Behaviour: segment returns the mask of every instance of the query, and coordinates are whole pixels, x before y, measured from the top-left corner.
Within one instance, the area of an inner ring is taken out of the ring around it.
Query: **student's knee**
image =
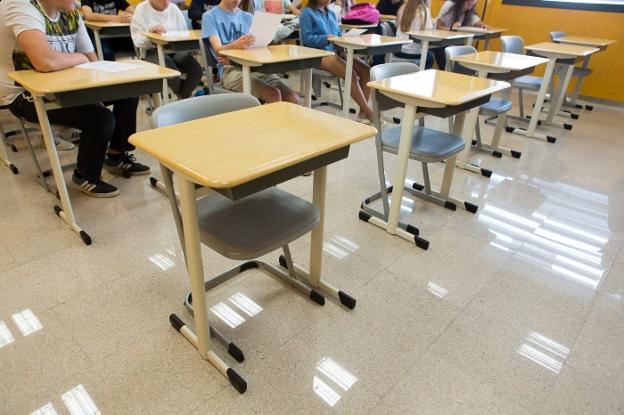
[[[261,95],[261,100],[266,103],[278,102],[282,100],[281,92],[278,88],[267,86],[269,87],[264,88]]]
[[[285,101],[293,103],[298,105],[301,103],[299,95],[292,90],[288,89],[290,90],[285,91],[281,91],[281,97],[283,101]]]

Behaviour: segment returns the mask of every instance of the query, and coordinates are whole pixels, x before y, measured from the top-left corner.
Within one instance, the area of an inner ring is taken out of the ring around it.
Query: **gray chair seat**
[[[423,127],[414,126],[412,145],[410,151],[410,158],[426,162],[437,162],[451,157],[464,149],[465,145],[463,138],[443,132]],[[397,154],[400,140],[400,133],[401,127],[397,126],[383,131],[381,139],[384,151]]]
[[[222,255],[231,259],[244,260],[257,258],[283,246],[311,231],[319,223],[320,215],[318,210],[313,204],[274,187],[257,193],[242,199],[234,201],[214,192],[198,200],[197,207],[201,238],[202,242]]]
[[[518,78],[514,81],[514,86],[518,88],[527,89],[538,90],[541,86],[543,81],[543,77],[529,76],[531,75],[526,75]]]
[[[482,115],[497,115],[509,111],[512,107],[511,101],[505,100],[495,97],[491,97],[489,102],[479,107],[479,113]]]

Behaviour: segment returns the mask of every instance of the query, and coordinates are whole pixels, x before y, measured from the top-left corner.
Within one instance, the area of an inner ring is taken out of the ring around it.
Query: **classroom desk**
[[[336,299],[349,308],[355,307],[355,300],[344,303],[344,293],[321,278],[323,235],[327,165],[347,157],[350,145],[373,136],[377,131],[372,127],[290,103],[280,102],[205,118],[172,126],[136,133],[130,140],[136,147],[154,157],[166,168],[176,173],[180,197],[183,234],[193,305],[196,333],[181,331],[197,349],[202,357],[210,362],[227,377],[229,367],[212,349],[205,297],[205,286],[196,203],[195,183],[212,189],[233,200],[237,200],[298,176],[304,172],[313,170],[313,203],[320,211],[320,222],[311,235],[309,272],[296,265],[297,276]],[[238,268],[251,269],[250,261]],[[256,260],[253,269],[261,262]],[[213,133],[206,136],[206,130]]]
[[[472,41],[474,35],[471,33],[463,33],[455,31],[439,30],[423,30],[419,31],[407,32],[410,38],[421,43],[421,57],[426,57],[431,44],[434,47],[444,47],[452,45],[465,44],[469,45]],[[424,70],[426,66],[426,58],[420,60],[420,69]]]
[[[243,92],[251,95],[251,68],[256,72],[268,74],[282,73],[288,71],[299,70],[304,71],[304,104],[307,108],[311,106],[311,94],[312,72],[312,68],[319,68],[323,57],[334,55],[333,52],[296,45],[291,45],[281,44],[258,48],[237,49],[225,50],[221,52],[221,55],[228,57],[231,62],[242,66],[243,76]]]
[[[354,29],[365,29],[366,31],[365,33],[370,31],[378,27],[378,24],[355,24],[339,23],[339,26],[342,31]]]
[[[541,43],[525,46],[525,49],[534,55],[545,57],[548,61],[542,84],[539,90],[533,111],[527,129],[521,128],[514,128],[512,132],[533,138],[538,138],[553,143],[556,141],[556,137],[548,136],[536,132],[535,130],[538,124],[550,125],[564,128],[568,130],[572,129],[572,125],[556,122],[554,120],[554,116],[560,112],[561,108],[574,66],[578,60],[586,57],[598,51],[598,48],[576,45],[562,44],[550,42]],[[547,116],[545,120],[540,120],[539,117],[543,109],[545,97],[550,83],[552,81],[554,69],[556,64],[566,65],[566,69],[554,92],[554,96],[551,99],[551,105],[547,112]]]
[[[452,61],[458,63],[467,68],[476,71],[481,78],[489,77],[494,79],[507,81],[513,86],[514,79],[532,73],[535,67],[547,63],[548,59],[537,57],[517,54],[487,51],[452,57]],[[499,146],[502,131],[506,124],[506,113],[498,115],[495,131],[490,145],[482,145],[481,148],[490,151],[499,151],[515,158],[520,158],[521,152],[505,148]],[[474,108],[469,115],[467,122],[471,122],[473,117],[477,123],[478,119],[479,108]],[[512,87],[503,91],[502,96],[504,100],[511,101],[511,93]],[[468,152],[468,146],[464,151]]]
[[[584,46],[595,47],[602,51],[606,50],[609,45],[615,43],[615,40],[576,36],[564,36],[552,40],[556,43],[568,44]],[[575,86],[570,98],[570,102],[564,101],[564,105],[578,109],[582,109],[583,105],[577,105],[578,96],[580,95],[580,92],[584,78],[579,78],[575,84]],[[588,69],[590,59],[592,55],[587,55],[583,60],[582,69]],[[585,105],[585,108],[589,110],[593,109],[593,106],[589,105]]]
[[[96,45],[96,52],[99,60],[103,60],[103,54],[102,50],[101,39],[110,38],[131,38],[130,29],[130,23],[109,22],[89,21],[85,21],[85,26],[93,31]]]
[[[148,32],[144,34],[149,40],[157,46],[158,57],[160,66],[165,66],[165,52],[191,52],[200,51],[202,59],[201,65],[204,70],[208,62],[207,59],[205,45],[202,38],[201,30],[189,30],[187,31],[181,31],[159,34]],[[169,95],[167,92],[167,81],[163,79],[163,102],[166,104],[169,100]],[[211,74],[207,74],[207,78],[211,80]]]
[[[473,108],[478,110],[478,106],[489,101],[491,94],[511,87],[507,82],[486,79],[431,69],[414,73],[371,82],[368,86],[395,100],[405,104],[398,154],[398,163],[393,178],[393,188],[389,215],[387,223],[377,217],[378,225],[386,228],[387,232],[397,235],[411,242],[414,242],[414,235],[398,226],[413,130],[415,119],[428,114],[445,118],[455,115],[454,134],[463,137],[469,150],[474,133],[475,123],[466,121],[466,113]],[[454,169],[456,163],[455,156],[447,160],[442,183],[439,194],[442,198],[453,201],[459,205],[466,205],[463,201],[449,197]],[[479,169],[461,160],[457,160],[457,166],[465,168],[468,166]]]
[[[396,16],[394,15],[389,15],[381,14],[380,17],[380,22],[388,21],[391,22],[395,22],[396,20]]]
[[[153,94],[157,106],[160,101],[157,94],[162,90],[162,80],[179,76],[180,72],[138,60],[131,60],[126,62],[140,66],[137,68],[115,73],[90,69],[74,68],[53,72],[43,73],[32,70],[12,71],[7,76],[27,90],[33,97],[43,137],[62,207],[54,206],[54,211],[67,225],[71,230],[78,234],[87,245],[91,245],[91,237],[77,224],[62,169],[53,139],[53,135],[47,113],[47,109],[52,109],[97,103],[149,94]]]
[[[346,50],[347,54],[345,80],[343,91],[343,101],[342,116],[348,117],[351,100],[352,76],[355,51],[360,55],[368,56],[399,52],[404,44],[411,43],[411,40],[396,38],[398,37],[390,37],[373,34],[368,35],[331,37],[327,39],[337,46]]]
[[[503,32],[507,31],[507,29],[501,28],[483,28],[467,26],[462,26],[455,29],[456,31],[461,32],[470,33],[474,35],[474,40],[479,41],[484,39],[484,49],[487,50],[491,39],[500,38]]]

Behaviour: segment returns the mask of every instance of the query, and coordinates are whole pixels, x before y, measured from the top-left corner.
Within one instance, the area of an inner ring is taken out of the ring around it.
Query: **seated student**
[[[131,23],[134,8],[125,0],[82,0],[80,9],[83,14],[85,20],[92,21],[110,22]],[[101,40],[103,59],[113,61],[115,51],[133,51],[133,47],[131,39],[127,38],[106,38]],[[90,33],[92,40],[93,35]]]
[[[155,45],[144,36],[144,32],[149,32],[162,34],[171,31],[187,30],[187,24],[179,8],[168,0],[147,0],[137,5],[131,24],[131,34],[134,44],[140,51],[142,58],[153,63],[158,63],[158,55]],[[190,97],[194,89],[199,85],[202,75],[202,67],[190,52],[179,52],[169,55],[165,55],[165,65],[169,68],[178,70],[185,75],[185,79],[179,78],[169,79],[168,84],[172,91],[181,99]]]
[[[327,7],[331,0],[310,0],[307,7],[303,11],[300,18],[302,42],[304,46],[328,50],[334,50],[332,43],[327,40],[329,36],[340,36],[341,32],[338,26],[336,14]],[[359,118],[372,120],[372,111],[368,104],[367,99],[369,92],[367,85],[370,79],[370,69],[368,65],[358,58],[354,58],[352,82],[350,89],[352,98],[356,101],[360,109]],[[346,65],[344,53],[337,53],[332,56],[322,58],[321,69],[329,72],[343,79],[345,79]]]
[[[405,4],[398,10],[397,17],[397,37],[404,39],[409,39],[407,32],[413,31],[430,30],[434,28],[427,0],[407,0]],[[401,52],[394,54],[398,57],[410,59],[421,59],[421,43],[410,43],[402,46]],[[428,51],[427,59],[425,65],[426,69],[430,69],[433,65],[433,60],[434,56],[432,51]]]
[[[192,25],[193,29],[201,29],[201,22],[203,13],[218,5],[220,0],[191,0],[191,2],[188,11],[188,18],[192,21]]]
[[[472,26],[476,27],[487,28],[488,26],[483,23],[476,12],[476,6],[477,0],[446,0],[442,6],[436,19],[438,29],[451,30],[461,26]]]
[[[221,78],[223,87],[234,92],[243,92],[242,69],[231,65],[227,59],[218,56],[221,51],[232,49],[244,49],[253,45],[255,38],[247,34],[250,28],[253,17],[250,13],[239,9],[240,0],[221,0],[218,6],[205,13],[202,18],[202,37],[208,40],[212,52],[216,53],[221,66],[222,74]],[[282,101],[287,101],[299,104],[299,95],[281,81],[278,76],[273,74],[269,75],[255,72],[251,72],[251,93],[261,101],[266,103]]]
[[[78,11],[73,9],[72,0],[46,0],[42,2],[23,0],[3,0],[0,4],[0,21],[4,22],[0,27],[0,43],[4,46],[0,52],[0,105],[8,105],[13,114],[30,122],[38,122],[35,106],[29,93],[8,78],[7,73],[13,70],[34,69],[45,73],[70,68],[83,63],[97,60],[93,47]],[[136,111],[138,98],[115,100],[113,113],[102,104],[94,104],[49,110],[48,116],[52,124],[81,129],[77,163],[72,179],[84,193],[96,197],[113,197],[120,193],[115,186],[101,180],[101,173],[110,140],[106,164],[116,170],[124,170],[131,174],[149,174],[149,168],[136,162],[134,157],[127,152],[135,148],[128,143],[128,137],[136,131]]]

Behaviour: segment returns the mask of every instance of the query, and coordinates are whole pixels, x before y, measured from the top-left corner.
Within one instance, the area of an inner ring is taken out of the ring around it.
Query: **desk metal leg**
[[[99,60],[103,60],[103,51],[99,30],[93,30],[96,45],[96,49],[97,55]]]
[[[177,178],[180,191],[180,202],[182,213],[186,261],[188,270],[193,298],[193,305],[196,334],[174,314],[170,315],[170,321],[173,327],[181,333],[199,352],[202,358],[211,362],[230,382],[241,394],[247,390],[247,383],[214,352],[210,348],[210,334],[204,288],[203,258],[202,258],[194,184],[179,173]]]
[[[429,41],[427,40],[423,40],[421,45],[420,70],[425,70],[426,68],[426,64],[429,46]],[[446,68],[441,68],[439,69],[443,70]]]
[[[489,50],[490,38],[488,37],[486,37],[484,43],[484,49],[485,51]]]
[[[243,93],[251,95],[252,91],[251,90],[251,70],[250,66],[246,65],[243,65],[242,69],[243,83]]]
[[[572,125],[562,123],[554,122],[554,116],[560,112],[563,103],[565,99],[567,89],[574,69],[574,65],[567,65],[565,71],[556,88],[555,93],[551,100],[551,105],[547,114],[546,120],[543,121],[543,124],[564,128],[568,130],[572,130]]]
[[[481,167],[475,164],[467,162],[468,156],[470,152],[473,138],[475,133],[476,122],[478,121],[479,107],[476,107],[469,110],[467,115],[463,112],[455,116],[454,127],[454,134],[463,138],[465,143],[465,148],[458,154],[456,166],[464,170],[479,174],[488,178],[492,176],[492,171]]]
[[[543,107],[546,94],[553,76],[556,60],[555,58],[549,58],[543,79],[543,81],[538,93],[529,124],[528,129],[516,127],[510,128],[507,131],[528,137],[544,140],[550,143],[556,143],[556,137],[543,134],[535,131],[538,125],[539,117]]]
[[[345,75],[345,86],[342,91],[343,95],[343,102],[342,115],[345,119],[349,117],[349,110],[351,102],[352,82],[352,78],[354,54],[354,50],[351,48],[346,48],[347,54],[346,66]]]
[[[62,218],[71,230],[78,234],[86,245],[90,245],[92,242],[91,238],[76,222],[75,216],[63,174],[62,168],[54,142],[52,129],[48,118],[43,97],[39,96],[34,97],[34,102],[48,156],[53,173],[62,208],[58,206],[54,206],[54,210],[57,215]]]
[[[4,130],[0,124],[0,162],[4,164],[11,170],[13,174],[18,174],[18,168],[13,164],[11,162],[8,157],[8,153],[6,143],[6,136]]]
[[[212,75],[210,66],[208,66],[207,54],[203,38],[199,42],[200,53],[202,58],[202,62],[201,65],[204,70],[208,85],[208,88],[211,94],[213,93]]]
[[[312,81],[313,69],[309,68],[302,71],[303,86],[304,96],[304,106],[311,109],[312,99]]]
[[[165,61],[163,46],[164,45],[158,44],[157,45],[157,49],[159,64],[160,66],[164,67],[166,66]],[[169,102],[169,95],[167,79],[163,79],[163,86],[162,91],[163,103],[166,104]]]

